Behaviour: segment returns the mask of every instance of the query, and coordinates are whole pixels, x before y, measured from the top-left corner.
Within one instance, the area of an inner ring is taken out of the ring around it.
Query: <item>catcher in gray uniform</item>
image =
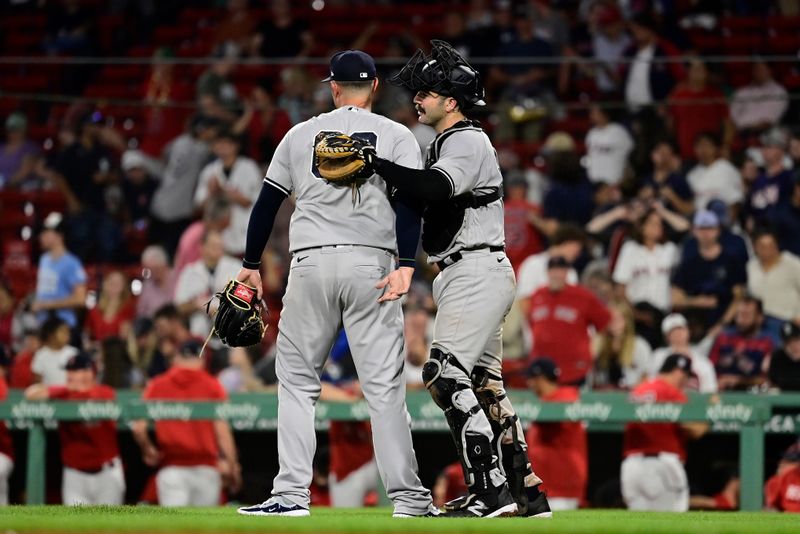
[[[316,446],[314,411],[321,388],[319,375],[340,329],[344,326],[372,423],[374,448],[379,472],[397,517],[437,515],[429,492],[419,481],[409,425],[403,374],[403,317],[399,297],[409,290],[419,236],[420,216],[390,199],[385,181],[371,172],[362,173],[348,181],[332,182],[330,169],[318,159],[321,143],[333,154],[343,150],[325,135],[351,136],[369,144],[380,156],[411,168],[422,167],[418,146],[410,130],[370,111],[378,82],[373,58],[363,52],[348,50],[332,57],[329,81],[336,109],[292,127],[277,147],[249,223],[244,264],[236,279],[262,291],[259,263],[280,203],[293,192],[297,201],[290,225],[290,271],[278,328],[276,370],[279,381],[278,446],[280,471],[273,483],[272,497],[260,505],[239,508],[241,514],[271,516],[309,516],[309,489],[312,479],[312,461]],[[400,268],[394,264],[399,249]]]
[[[435,40],[429,57],[419,50],[392,81],[415,92],[414,102],[421,122],[432,126],[439,133],[428,148],[425,170],[405,167],[382,157],[367,146],[357,146],[368,168],[373,169],[395,189],[395,196],[410,204],[416,203],[423,214],[422,243],[430,261],[442,269],[432,285],[437,308],[430,359],[423,368],[423,379],[435,402],[443,409],[455,441],[470,494],[446,504],[447,515],[488,517],[515,514],[531,517],[552,517],[545,495],[538,490],[542,481],[534,474],[528,459],[523,429],[505,392],[501,374],[502,352],[501,335],[504,319],[514,301],[515,279],[512,267],[504,252],[504,228],[501,175],[495,151],[479,124],[464,117],[464,110],[483,103],[484,91],[477,72],[447,43]]]

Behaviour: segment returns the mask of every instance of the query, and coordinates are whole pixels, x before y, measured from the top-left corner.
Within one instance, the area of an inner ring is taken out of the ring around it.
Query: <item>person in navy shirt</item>
[[[776,127],[762,134],[761,140],[764,168],[751,187],[746,204],[749,227],[764,224],[774,217],[774,213],[779,205],[787,203],[792,196],[794,185],[794,178],[792,170],[786,167],[786,148],[788,147],[789,135],[784,129]]]
[[[53,212],[45,219],[43,228],[39,236],[41,249],[45,252],[40,256],[35,298],[30,309],[37,314],[37,318],[41,325],[52,314],[66,322],[75,336],[79,326],[75,309],[85,306],[87,290],[87,276],[79,259],[66,249],[64,237],[64,222],[61,213]]]
[[[650,154],[653,167],[652,173],[645,177],[638,195],[642,200],[660,199],[666,208],[689,217],[694,210],[693,193],[685,177],[682,167],[682,163],[676,143],[671,140],[664,139],[657,142]]]
[[[693,221],[693,232],[698,244],[698,253],[694,255],[684,255],[673,277],[672,288],[672,305],[676,310],[693,309],[703,311],[705,326],[710,327],[721,322],[726,322],[733,316],[732,303],[735,296],[743,293],[746,282],[745,264],[725,250],[719,241],[720,228],[718,216],[711,211],[703,210],[696,214]]]
[[[770,222],[778,235],[780,243],[782,249],[796,255],[800,256],[800,216],[800,172],[794,176],[794,182],[791,194],[786,203],[780,204],[772,214]]]

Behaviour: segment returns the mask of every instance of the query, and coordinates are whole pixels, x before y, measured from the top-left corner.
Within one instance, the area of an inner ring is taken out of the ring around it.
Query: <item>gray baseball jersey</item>
[[[421,167],[419,148],[410,130],[383,117],[349,105],[295,126],[280,142],[264,181],[287,193],[296,193],[296,207],[290,223],[289,249],[294,252],[278,327],[276,371],[279,380],[278,437],[279,473],[273,483],[273,496],[307,509],[315,448],[314,407],[321,390],[319,375],[341,327],[345,329],[371,419],[376,462],[389,498],[393,501],[395,512],[416,515],[425,514],[431,504],[430,492],[420,483],[409,426],[403,375],[403,319],[400,301],[378,303],[382,291],[375,288],[376,283],[394,268],[396,243],[395,218],[383,179],[373,174],[360,188],[361,199],[354,204],[350,188],[333,185],[322,179],[314,166],[313,143],[319,132],[335,131],[370,140],[380,156],[406,166]]]
[[[438,135],[428,148],[425,166],[440,171],[447,177],[451,187],[451,197],[471,192],[477,196],[490,193],[502,187],[503,181],[496,153],[488,137],[481,128],[468,121],[464,121]],[[483,246],[503,246],[505,241],[504,232],[504,212],[502,199],[485,206],[466,210],[463,224],[452,246],[442,252],[430,255],[428,261],[434,263],[461,249]]]
[[[394,212],[389,202],[386,183],[376,174],[360,187],[360,201],[353,204],[352,193],[348,186],[336,186],[321,178],[314,164],[313,146],[316,135],[321,132],[336,131],[367,140],[375,146],[378,156],[407,167],[420,168],[422,163],[416,139],[407,128],[384,117],[354,106],[347,106],[322,114],[292,128],[278,146],[268,169],[265,181],[287,194],[294,192],[296,196],[296,206],[291,219],[289,237],[290,251],[328,245],[349,244],[364,245],[396,251],[396,240]]]

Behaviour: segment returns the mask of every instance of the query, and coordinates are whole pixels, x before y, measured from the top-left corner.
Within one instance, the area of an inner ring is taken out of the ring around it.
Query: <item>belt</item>
[[[102,464],[100,467],[87,469],[76,468],[72,468],[82,473],[87,474],[97,474],[101,472],[106,469],[111,468],[115,465],[116,460],[112,460]]]
[[[488,250],[491,252],[497,252],[504,251],[504,246],[482,246],[478,247],[465,248],[455,252],[444,258],[435,264],[443,271],[446,267],[450,266],[464,258],[461,252],[468,251]]]
[[[359,247],[370,248],[383,251],[388,253],[395,254],[395,251],[388,249],[371,245],[351,244],[334,244],[330,245],[323,245],[303,248],[291,252],[292,256],[302,252],[313,250],[323,249],[338,248],[346,248]]]

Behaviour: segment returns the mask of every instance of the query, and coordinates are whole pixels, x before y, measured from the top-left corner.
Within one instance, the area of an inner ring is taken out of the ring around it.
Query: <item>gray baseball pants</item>
[[[309,489],[312,479],[312,461],[316,447],[314,423],[315,406],[321,389],[319,376],[340,328],[344,327],[371,419],[374,450],[380,476],[396,512],[416,515],[425,513],[432,502],[430,492],[422,486],[417,474],[418,467],[412,443],[405,397],[402,308],[399,301],[377,303],[382,291],[373,286],[394,267],[394,255],[388,251],[364,246],[341,245],[304,250],[294,253],[278,329],[276,370],[279,381],[278,444],[280,471],[274,481],[273,494],[300,506],[309,507]]]

